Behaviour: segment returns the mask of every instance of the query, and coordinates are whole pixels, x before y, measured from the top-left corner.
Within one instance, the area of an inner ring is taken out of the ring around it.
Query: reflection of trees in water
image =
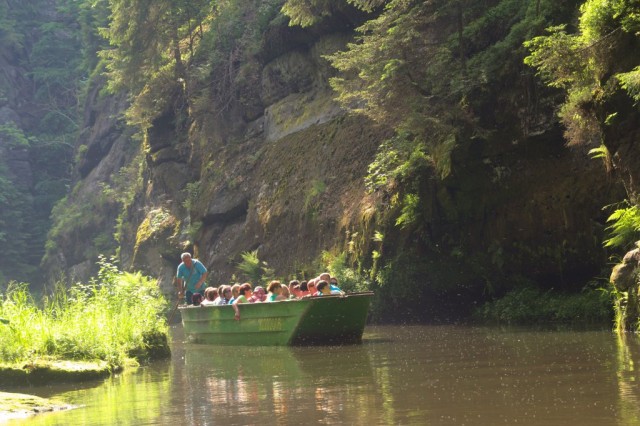
[[[618,386],[620,398],[620,403],[619,412],[625,424],[637,424],[640,419],[640,379],[637,368],[636,363],[640,361],[640,343],[636,334],[630,335],[626,333],[618,333],[617,344],[618,348],[617,355],[617,366]]]
[[[78,406],[74,409],[36,416],[24,421],[34,425],[99,425],[108,424],[119,425],[142,424],[160,424],[168,404],[171,399],[171,388],[168,363],[156,362],[152,368],[128,369],[103,381],[95,381],[96,387],[89,387],[85,384],[63,384],[59,386],[53,385],[54,398]],[[61,388],[74,388],[74,390],[58,393]]]

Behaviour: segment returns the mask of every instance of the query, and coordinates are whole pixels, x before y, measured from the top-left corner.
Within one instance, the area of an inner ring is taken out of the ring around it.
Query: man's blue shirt
[[[204,290],[202,285],[200,289],[196,289],[196,285],[202,276],[207,270],[203,264],[199,261],[195,259],[192,259],[192,266],[191,271],[184,263],[184,262],[179,265],[177,269],[177,278],[182,279],[186,281],[186,291],[191,291],[189,292],[195,293],[196,291],[200,292]]]

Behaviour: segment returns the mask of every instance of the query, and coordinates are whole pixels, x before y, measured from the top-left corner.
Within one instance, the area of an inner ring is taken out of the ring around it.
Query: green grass
[[[167,343],[168,327],[163,315],[166,309],[167,302],[160,292],[155,281],[136,273],[124,273],[103,259],[98,277],[87,284],[75,284],[68,288],[63,284],[57,284],[53,293],[35,301],[26,284],[10,283],[4,292],[0,294],[0,318],[5,319],[0,324],[0,363],[12,364],[36,361],[40,359],[61,360],[103,360],[115,368],[124,366],[131,358],[141,359],[168,355],[169,351]]]

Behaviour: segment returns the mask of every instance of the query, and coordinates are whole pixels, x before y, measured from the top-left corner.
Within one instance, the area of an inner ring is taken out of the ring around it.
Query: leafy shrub
[[[337,278],[341,290],[348,292],[357,292],[370,290],[370,280],[366,277],[362,275],[355,269],[348,265],[346,252],[342,252],[336,255],[329,252],[323,252],[322,256],[322,260],[331,276]]]
[[[607,229],[610,233],[610,237],[603,242],[606,247],[616,247],[627,248],[640,237],[640,208],[636,205],[629,205],[617,209],[608,217],[607,222],[612,224]]]
[[[259,259],[257,250],[251,252],[247,251],[241,253],[242,261],[237,264],[237,269],[245,275],[250,281],[256,285],[261,282],[269,281],[274,275],[273,269],[269,268],[267,263]]]
[[[612,295],[600,289],[586,288],[582,293],[569,295],[565,294],[555,293],[531,287],[521,287],[506,294],[503,298],[487,303],[475,311],[474,315],[475,319],[485,322],[493,322],[513,324],[540,324],[544,323],[583,324],[599,324],[610,323],[613,317],[613,310]]]

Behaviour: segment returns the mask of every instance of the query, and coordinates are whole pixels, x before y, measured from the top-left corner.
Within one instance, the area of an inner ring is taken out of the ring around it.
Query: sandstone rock
[[[610,278],[610,282],[620,291],[626,291],[637,284],[637,279],[638,267],[640,267],[640,248],[635,249],[630,251],[624,256],[623,261],[613,268]]]

